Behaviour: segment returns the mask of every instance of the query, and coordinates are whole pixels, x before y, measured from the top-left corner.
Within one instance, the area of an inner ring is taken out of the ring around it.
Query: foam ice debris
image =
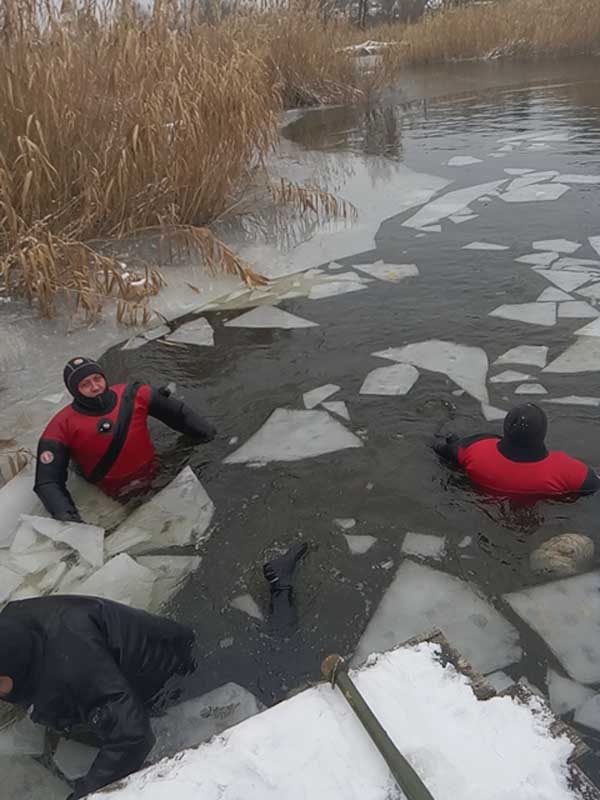
[[[592,248],[600,255],[600,236],[591,236],[593,237],[589,237],[588,241],[589,241]]]
[[[509,249],[507,246],[490,243],[476,241],[466,245],[461,248],[467,250],[486,251],[501,251]]]
[[[40,756],[44,754],[45,738],[45,727],[34,723],[29,717],[24,717],[7,726],[0,729],[0,756]]]
[[[311,390],[303,394],[303,400],[305,408],[312,409],[340,390],[339,385],[327,384]]]
[[[374,353],[375,356],[419,367],[426,370],[447,375],[451,380],[480,402],[489,403],[489,397],[486,386],[488,363],[487,355],[483,349],[441,340],[428,340],[407,345],[400,348],[392,348]]]
[[[448,166],[455,167],[463,166],[467,166],[479,163],[482,163],[482,160],[478,158],[470,156],[455,156],[450,158],[448,162]]]
[[[367,375],[359,393],[363,395],[406,395],[410,390],[419,377],[419,372],[415,367],[409,364],[399,364],[388,367],[381,367],[374,370]]]
[[[309,299],[314,300],[321,299],[358,291],[368,288],[362,283],[358,283],[342,280],[337,280],[319,284],[312,287],[308,295]]]
[[[355,265],[357,269],[380,280],[391,282],[398,282],[409,277],[414,277],[419,275],[418,267],[414,264],[391,264],[380,261],[370,265],[366,264],[359,264]]]
[[[558,302],[560,303],[573,300],[572,296],[557,288],[552,287],[548,287],[540,294],[536,300],[536,302]]]
[[[558,200],[561,197],[568,191],[570,187],[566,185],[557,183],[551,184],[534,184],[518,189],[503,192],[499,195],[505,202],[512,203],[518,203],[548,201]]]
[[[127,554],[121,553],[108,561],[105,565],[70,590],[72,594],[97,596],[112,600],[145,610],[152,608],[152,598],[154,585],[156,581],[156,574],[149,569],[138,564]]]
[[[354,665],[361,663],[372,653],[385,651],[415,636],[424,635],[436,628],[442,630],[450,642],[476,670],[487,673],[506,666],[520,659],[521,650],[518,644],[518,633],[500,614],[469,585],[457,578],[407,560],[402,563],[360,640],[353,661]]]
[[[214,332],[212,326],[203,316],[197,319],[182,325],[170,335],[166,337],[166,341],[170,342],[177,343],[201,346],[214,346]]]
[[[519,616],[540,635],[573,679],[582,683],[595,683],[600,681],[600,641],[597,636],[597,623],[600,613],[600,572],[590,572],[585,574],[526,589],[506,595],[505,599]]]
[[[562,174],[553,180],[571,184],[600,184],[600,175],[584,174]]]
[[[597,337],[581,336],[576,339],[575,343],[568,348],[544,369],[545,372],[560,373],[569,373],[592,372],[600,370],[600,342]]]
[[[600,695],[596,694],[584,702],[577,710],[574,716],[575,722],[597,731],[600,731]]]
[[[280,461],[286,462],[315,457],[345,449],[362,447],[362,441],[325,411],[315,410],[293,410],[280,408],[275,410],[264,424],[249,440],[233,453],[225,458],[225,463],[265,463]]]
[[[327,411],[348,421],[350,421],[350,414],[347,407],[346,403],[342,401],[334,401],[330,402],[323,402],[322,405]]]
[[[80,523],[62,522],[49,518],[23,515],[22,521],[39,535],[59,544],[64,544],[74,550],[93,567],[101,567],[104,560],[104,530],[96,526]]]
[[[402,546],[402,552],[406,555],[417,556],[439,560],[444,556],[446,548],[445,538],[439,536],[408,532],[405,537]]]
[[[533,247],[535,250],[554,251],[562,253],[572,254],[581,248],[581,244],[570,240],[562,239],[554,239],[550,240],[544,240],[533,242]]]
[[[490,316],[532,324],[543,326],[552,326],[556,324],[556,303],[533,303],[513,304],[506,304],[498,307],[490,312]]]
[[[225,323],[225,327],[246,328],[276,328],[283,329],[308,328],[318,326],[315,322],[305,319],[273,306],[260,306]]]
[[[570,395],[563,397],[543,400],[547,403],[561,405],[576,405],[594,407],[600,406],[600,397]]]
[[[501,180],[477,185],[448,192],[432,201],[423,207],[415,214],[403,223],[404,226],[421,229],[438,222],[459,212],[472,202],[485,195],[498,189],[505,181]]]
[[[589,281],[589,276],[578,272],[543,270],[538,270],[537,274],[546,279],[561,289],[567,292],[573,291],[584,284]]]
[[[520,364],[534,366],[542,368],[546,365],[548,350],[548,346],[538,345],[522,345],[510,349],[496,359],[494,364]]]
[[[518,386],[515,390],[515,394],[522,395],[542,395],[547,394],[547,390],[539,383],[525,383]]]
[[[0,757],[0,773],[2,777],[2,800],[45,800],[63,800],[70,792],[69,786],[52,774],[34,759],[26,756]]]
[[[210,536],[209,528],[214,512],[214,506],[206,491],[189,466],[183,469],[176,478],[146,503],[134,511],[107,539],[107,553],[114,554],[125,551],[137,554],[147,553],[157,549],[203,542]]]
[[[343,534],[350,551],[354,555],[362,555],[369,551],[377,541],[377,538],[369,535],[357,535]]]
[[[518,257],[515,261],[519,263],[523,263],[536,266],[548,266],[558,259],[560,255],[556,252],[544,252],[542,253],[533,253]]]
[[[161,555],[159,556],[139,556],[136,560],[139,565],[151,571],[154,575],[155,579],[152,589],[151,604],[147,610],[157,612],[180,590],[189,576],[199,568],[202,558],[195,556],[171,556]]]
[[[514,680],[503,671],[498,671],[486,676],[485,680],[499,693],[503,692],[507,689],[514,685]]]
[[[562,676],[552,669],[548,669],[547,674],[547,683],[550,705],[555,714],[561,716],[577,708],[590,698],[595,694],[594,690],[573,681],[566,677]]]
[[[254,599],[250,594],[244,594],[234,598],[234,599],[230,601],[230,606],[235,609],[252,617],[260,621],[264,621],[264,615]]]
[[[490,378],[490,383],[509,383],[528,380],[531,376],[527,374],[516,371],[511,370],[507,370],[503,372]]]

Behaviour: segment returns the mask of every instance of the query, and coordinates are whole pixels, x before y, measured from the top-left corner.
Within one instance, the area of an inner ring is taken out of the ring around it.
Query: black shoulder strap
[[[96,483],[104,478],[114,464],[120,453],[127,436],[133,412],[135,396],[142,384],[137,382],[127,386],[122,395],[116,423],[110,443],[108,448],[87,477],[88,482]]]

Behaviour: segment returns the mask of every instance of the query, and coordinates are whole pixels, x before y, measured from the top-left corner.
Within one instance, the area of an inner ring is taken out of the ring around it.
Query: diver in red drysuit
[[[168,392],[142,383],[108,385],[104,372],[96,361],[77,356],[68,362],[64,371],[64,382],[73,399],[72,403],[57,413],[50,421],[39,440],[34,490],[50,514],[57,520],[81,522],[80,516],[66,486],[69,461],[73,459],[82,475],[112,497],[124,494],[138,482],[148,484],[153,474],[155,452],[147,426],[147,416],[152,416],[177,431],[201,442],[211,441],[216,433],[214,427],[179,400],[170,396]]]
[[[600,489],[600,480],[594,471],[585,464],[561,451],[548,451],[544,444],[547,431],[547,419],[543,410],[533,403],[526,403],[512,409],[504,419],[504,437],[485,434],[479,434],[461,439],[455,434],[447,437],[445,442],[435,444],[434,449],[442,458],[463,468],[472,482],[488,490],[504,494],[556,495],[577,493],[590,494]]]

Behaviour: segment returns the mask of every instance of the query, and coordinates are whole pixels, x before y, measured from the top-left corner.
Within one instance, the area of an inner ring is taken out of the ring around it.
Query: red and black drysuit
[[[600,480],[594,471],[585,464],[561,451],[548,451],[544,444],[547,424],[544,412],[533,404],[525,404],[510,411],[505,420],[503,437],[486,434],[478,434],[462,439],[455,435],[447,437],[445,442],[434,444],[434,450],[444,459],[464,469],[467,475],[474,484],[496,493],[510,495],[557,495],[577,493],[588,494],[600,489]]]
[[[87,480],[97,485],[108,495],[119,496],[138,481],[147,484],[153,475],[155,452],[147,426],[148,415],[155,418],[177,431],[201,442],[208,442],[215,437],[215,428],[180,400],[169,395],[166,390],[139,383],[114,385],[95,398],[86,398],[79,393],[78,385],[83,378],[94,373],[103,374],[101,367],[90,359],[74,358],[65,369],[65,383],[74,398],[73,403],[56,414],[48,424],[39,441],[34,490],[52,517],[65,521],[82,521],[67,487],[68,466],[71,458]]]

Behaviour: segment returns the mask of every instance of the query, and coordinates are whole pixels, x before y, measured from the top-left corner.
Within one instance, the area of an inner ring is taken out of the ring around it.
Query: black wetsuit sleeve
[[[62,442],[56,440],[41,438],[38,445],[34,491],[53,518],[62,521],[82,522],[81,518],[67,487],[68,468],[70,457],[69,448]]]
[[[159,420],[174,430],[191,437],[201,442],[208,442],[215,438],[216,430],[206,419],[201,417],[181,400],[168,394],[165,390],[151,387],[151,392],[148,410],[149,415]]]
[[[588,468],[586,476],[583,483],[580,488],[579,492],[586,494],[590,494],[596,492],[600,487],[600,479],[596,473],[592,468]]]
[[[455,434],[451,434],[446,437],[445,441],[438,441],[433,444],[433,448],[437,455],[452,464],[459,465],[459,450],[467,447],[474,443],[483,439],[491,438],[489,434],[483,434],[479,433],[467,437],[461,438]]]

